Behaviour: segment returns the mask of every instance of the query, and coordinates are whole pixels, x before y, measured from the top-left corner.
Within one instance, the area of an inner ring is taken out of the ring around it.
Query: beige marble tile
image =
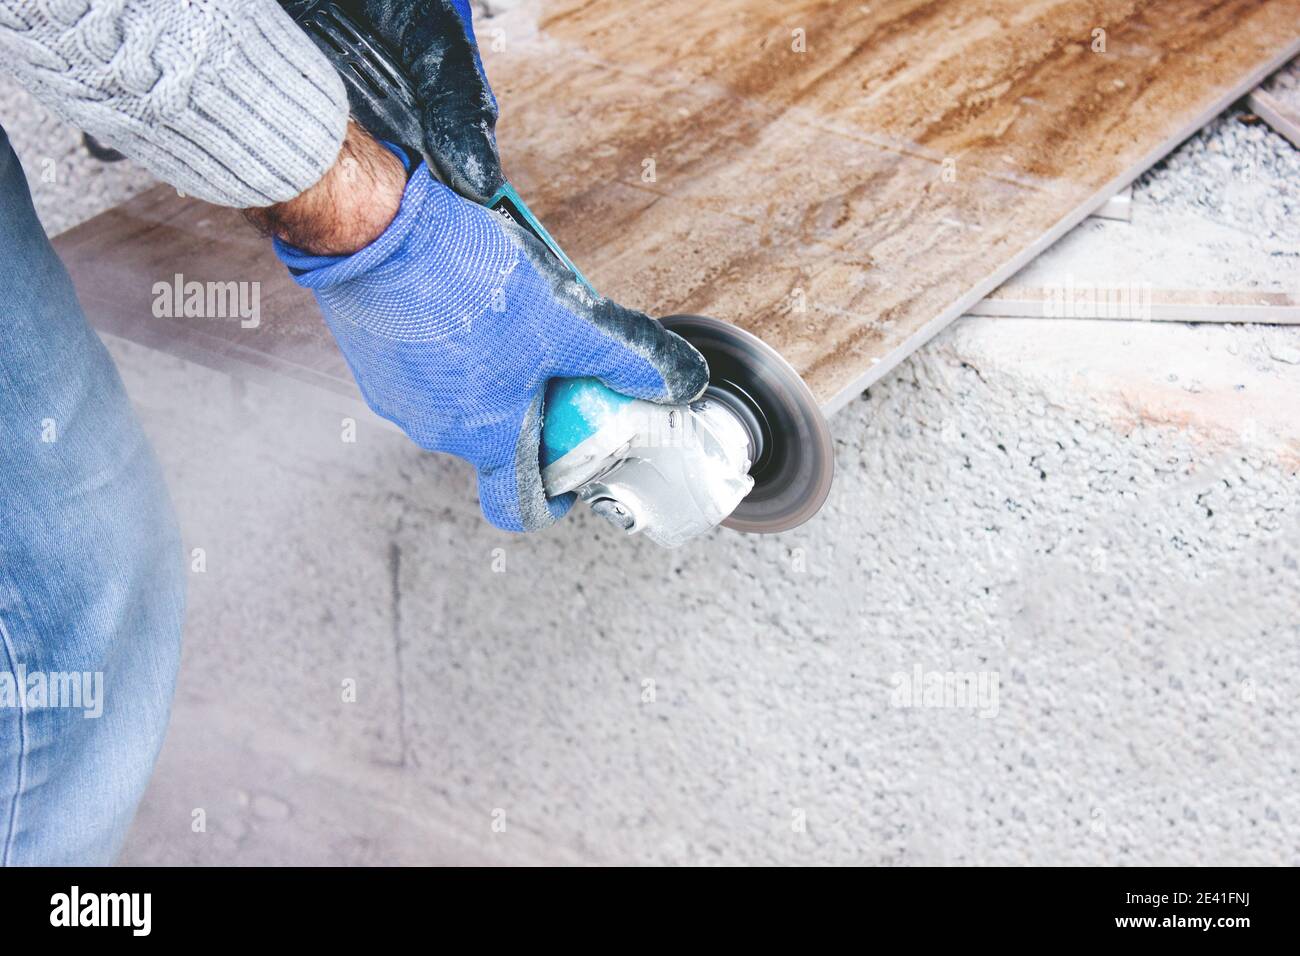
[[[701,311],[747,327],[784,351],[831,407],[841,404],[974,302],[1298,48],[1300,1],[1262,2],[1007,0],[849,3],[668,0],[635,6],[613,0],[556,0],[525,5],[501,20],[500,47],[487,61],[503,107],[501,140],[508,171],[576,260],[606,293],[652,312]]]
[[[500,143],[509,176],[583,271],[608,295],[652,314],[701,311],[760,334],[792,360],[830,410],[842,405],[1011,275],[1121,187],[1299,48],[1300,0],[884,0],[867,4],[806,0],[666,0],[644,5],[615,0],[532,0],[480,26],[485,60],[501,104]],[[160,190],[72,231],[58,241],[94,319],[123,334],[160,341],[173,333],[192,356],[205,348],[311,380],[346,375],[307,297],[293,287],[264,246],[224,213]],[[231,322],[197,329],[162,326],[148,314],[149,284],[133,278],[205,270],[220,278],[232,274],[223,257],[261,282],[276,328],[251,334]]]

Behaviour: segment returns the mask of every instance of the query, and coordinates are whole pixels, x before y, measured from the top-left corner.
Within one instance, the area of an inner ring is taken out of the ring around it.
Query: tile
[[[1299,49],[1300,0],[1091,0],[886,0],[868,5],[813,0],[622,3],[611,0],[531,0],[492,20],[483,35],[485,60],[503,109],[500,140],[508,174],[582,270],[608,295],[653,314],[704,311],[756,332],[794,362],[829,411],[840,407],[1004,281],[1176,144]],[[63,237],[60,245],[80,286],[96,292],[93,313],[120,326],[124,310],[140,311],[138,290],[127,307],[105,293],[127,291],[120,275],[166,273],[195,247],[175,240],[178,221],[198,230],[192,203],[162,196],[152,251],[115,248],[142,204],[129,205]],[[262,287],[281,304],[280,334],[247,335],[227,326],[203,331],[172,329],[188,341],[224,338],[226,351],[303,377],[344,375],[311,307],[275,271],[269,251],[223,221],[195,238],[212,265],[227,249],[271,263]],[[137,228],[134,245],[151,241]]]
[[[504,45],[487,62],[505,108],[500,137],[509,172],[600,288],[652,312],[707,310],[761,335],[793,360],[827,407],[836,408],[915,348],[1297,49],[1298,2],[887,2],[869,4],[720,2],[704,5],[677,0],[633,7],[607,0],[526,4],[500,20]],[[639,206],[625,201],[652,159],[661,202]],[[747,220],[710,243],[703,218]]]

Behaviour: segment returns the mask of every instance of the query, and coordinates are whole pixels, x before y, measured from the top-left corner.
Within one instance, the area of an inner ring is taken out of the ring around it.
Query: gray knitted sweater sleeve
[[[346,128],[348,109],[344,85],[324,56],[273,0],[0,0],[0,68],[13,73],[21,84],[62,117],[134,159],[187,194],[228,206],[262,206],[291,199],[316,182],[335,160]]]

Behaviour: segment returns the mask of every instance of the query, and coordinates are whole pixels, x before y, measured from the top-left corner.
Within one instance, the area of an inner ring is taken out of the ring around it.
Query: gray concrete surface
[[[202,549],[204,570],[192,574],[184,664],[171,733],[123,863],[443,862],[1257,864],[1300,863],[1300,619],[1299,330],[969,318],[959,323],[833,420],[840,474],[825,512],[801,530],[769,539],[721,532],[676,553],[624,538],[583,512],[547,534],[523,538],[496,532],[479,519],[468,467],[420,452],[363,416],[354,443],[341,441],[341,410],[293,390],[239,381],[124,342],[109,343],[169,475],[188,549]],[[37,183],[43,215],[73,214],[140,185],[129,169],[91,170],[72,151],[67,159],[76,187],[57,202]],[[975,699],[902,695],[919,669],[923,689],[956,672],[975,675]],[[1176,159],[1139,184],[1134,203],[1152,203],[1154,182],[1194,191],[1195,164]],[[1287,144],[1266,131],[1254,147],[1286,161]],[[1294,223],[1265,211],[1259,222],[1286,240]],[[0,120],[9,125],[14,95],[0,90]]]

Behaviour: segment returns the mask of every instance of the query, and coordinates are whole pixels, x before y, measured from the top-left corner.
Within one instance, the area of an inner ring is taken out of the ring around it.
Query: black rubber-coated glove
[[[484,205],[504,182],[495,136],[498,108],[479,55],[468,0],[333,0],[361,29],[390,50],[413,85],[419,109],[424,142],[402,144],[423,149],[441,177],[455,192]],[[322,0],[280,0],[282,6],[298,21],[320,4]]]

